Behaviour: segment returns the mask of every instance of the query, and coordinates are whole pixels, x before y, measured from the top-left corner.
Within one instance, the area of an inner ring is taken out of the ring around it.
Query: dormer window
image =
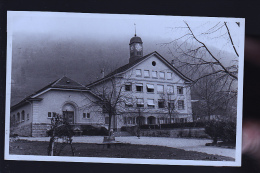
[[[141,77],[142,76],[141,71],[141,69],[136,69],[136,75],[137,77]]]

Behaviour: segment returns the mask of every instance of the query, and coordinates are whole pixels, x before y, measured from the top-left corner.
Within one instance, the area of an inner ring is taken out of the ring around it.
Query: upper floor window
[[[178,109],[180,110],[184,110],[184,100],[178,100]]]
[[[149,70],[144,70],[144,77],[150,77]]]
[[[154,100],[155,99],[147,99],[147,106],[150,108],[154,108],[155,107]]]
[[[142,76],[141,71],[141,69],[136,69],[136,76],[141,77]]]
[[[137,107],[144,107],[144,99],[142,98],[137,98]]]
[[[173,110],[174,108],[175,110],[175,106],[174,102],[176,101],[172,100],[169,100],[168,103],[168,108]]]
[[[165,106],[165,100],[164,99],[160,99],[159,101],[158,99],[158,107],[160,108],[164,108]]]
[[[133,107],[133,99],[131,98],[127,98],[125,104],[126,107]]]
[[[160,78],[164,79],[165,77],[165,72],[160,72],[159,75],[160,73]]]
[[[167,79],[172,79],[172,73],[171,72],[167,72]]]
[[[157,78],[157,71],[152,71],[152,78]]]
[[[164,85],[157,85],[157,93],[164,93]]]
[[[153,93],[154,91],[154,85],[152,84],[147,84],[147,92],[149,92]]]
[[[141,92],[143,92],[143,84],[141,83],[137,83],[136,86],[136,91]]]
[[[168,85],[167,88],[167,93],[169,94],[173,94],[174,92],[174,87],[172,85]]]
[[[179,94],[183,94],[183,87],[181,86],[177,86],[177,93]]]
[[[126,83],[125,86],[125,91],[132,91],[132,83]]]

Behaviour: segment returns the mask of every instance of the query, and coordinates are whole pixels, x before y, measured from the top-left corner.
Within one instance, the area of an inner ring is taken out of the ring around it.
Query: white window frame
[[[157,87],[157,93],[164,93],[164,85],[162,85],[158,84]],[[162,90],[160,92],[159,88],[162,87]]]
[[[142,70],[140,69],[136,69],[136,78],[137,77],[141,77],[142,75]],[[140,74],[137,73],[139,70],[140,72]]]
[[[148,88],[146,88],[148,93],[154,93],[154,84],[146,84],[146,87]],[[153,89],[153,91],[148,91],[148,89]]]
[[[167,93],[170,94],[174,94],[174,86],[172,85],[167,85]],[[171,89],[170,88],[172,88],[172,92]]]
[[[167,80],[171,80],[172,79],[172,75],[174,75],[170,72],[167,72],[166,75]],[[168,76],[170,73],[170,77]]]
[[[158,78],[158,76],[157,71],[152,71],[152,78]],[[155,77],[154,75],[155,72]]]
[[[149,78],[150,76],[150,71],[148,70],[144,70],[144,76],[145,78]],[[147,71],[147,76],[146,74]]]
[[[165,79],[165,72],[159,72],[159,78],[161,79]],[[161,77],[161,74],[163,74],[163,77]]]

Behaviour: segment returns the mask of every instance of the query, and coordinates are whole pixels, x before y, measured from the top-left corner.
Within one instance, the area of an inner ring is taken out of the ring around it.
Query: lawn
[[[121,146],[112,146],[108,148],[95,144],[77,143],[73,143],[74,153],[75,151],[75,156],[80,157],[97,157],[120,158],[133,158],[156,159],[165,159],[188,160],[203,160],[224,161],[222,160],[231,161],[235,160],[232,158],[217,155],[213,155],[192,151],[187,151],[180,149],[165,147],[161,146],[143,145],[122,144]],[[10,154],[23,155],[40,155],[47,156],[47,150],[49,143],[47,142],[30,141],[22,140],[18,140],[10,143]],[[63,156],[71,156],[71,150],[68,144],[62,151],[60,155]],[[55,146],[59,146],[62,144],[58,144]]]

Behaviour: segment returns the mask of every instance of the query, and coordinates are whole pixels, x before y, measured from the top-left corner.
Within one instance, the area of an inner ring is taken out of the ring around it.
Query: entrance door
[[[63,111],[64,118],[66,118],[67,122],[70,124],[74,124],[74,111]]]

